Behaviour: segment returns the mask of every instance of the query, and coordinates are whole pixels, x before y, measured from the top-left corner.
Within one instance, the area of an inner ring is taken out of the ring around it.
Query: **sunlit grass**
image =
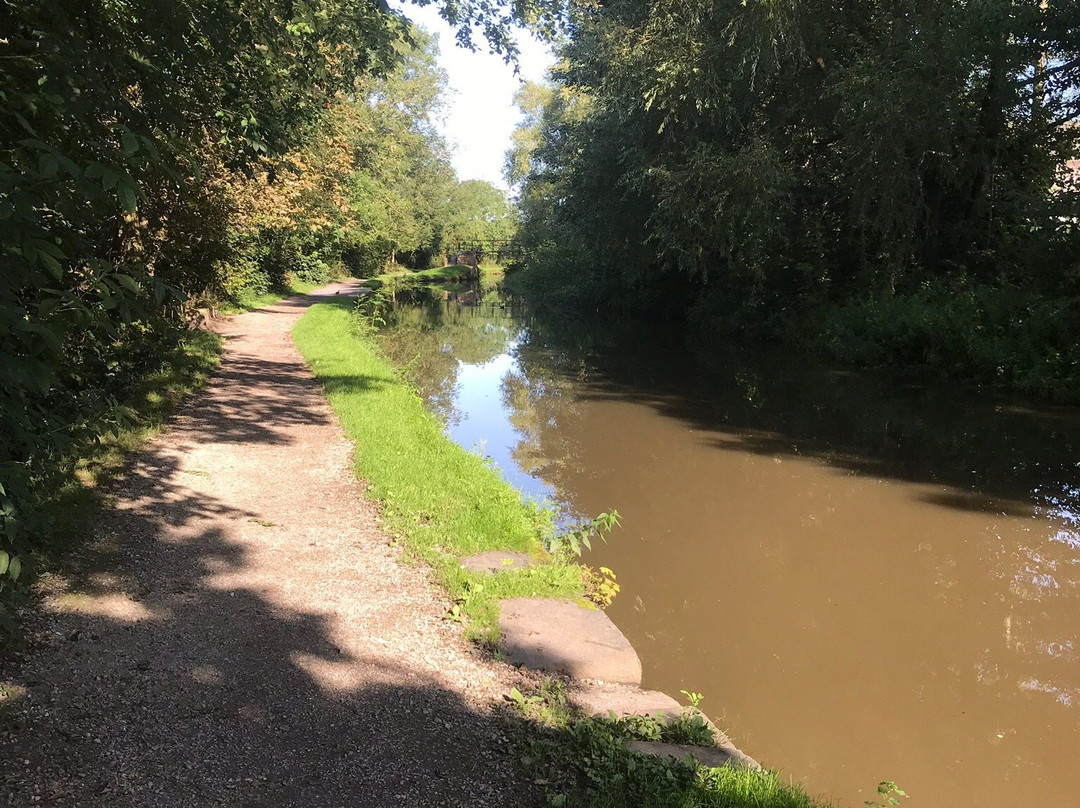
[[[427,283],[442,283],[471,280],[478,276],[469,265],[452,265],[421,270],[413,270],[399,266],[395,266],[372,279],[382,284],[395,279],[407,278],[411,280]],[[484,280],[496,279],[504,274],[504,269],[501,265],[490,263],[481,263],[479,270],[479,279]],[[370,285],[370,280],[364,282]]]
[[[356,473],[370,484],[369,494],[382,503],[384,527],[431,567],[470,622],[469,635],[479,640],[494,640],[497,600],[521,595],[575,599],[582,595],[580,571],[576,565],[544,563],[526,571],[503,572],[493,576],[474,577],[459,567],[462,557],[495,548],[543,555],[541,538],[551,527],[550,514],[527,502],[481,458],[452,442],[409,384],[390,365],[360,330],[345,303],[315,305],[308,310],[293,332],[295,342],[321,383],[350,440],[355,444]]]
[[[243,290],[233,298],[219,302],[216,306],[217,313],[226,315],[242,313],[266,307],[292,296],[307,294],[320,287],[327,285],[328,281],[318,282],[310,282],[292,278],[286,288],[280,288],[261,293],[257,293],[251,290]]]
[[[666,740],[663,722],[649,718],[617,719],[613,716],[576,720],[568,711],[560,684],[542,686],[539,693],[521,701],[527,724],[521,757],[524,768],[538,782],[546,783],[548,804],[600,808],[828,808],[829,803],[812,797],[780,772],[732,766],[712,768],[664,756],[645,755],[630,748],[630,740]]]

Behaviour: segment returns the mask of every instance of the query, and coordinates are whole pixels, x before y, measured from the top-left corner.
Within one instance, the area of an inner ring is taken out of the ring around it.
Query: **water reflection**
[[[737,347],[697,356],[670,335],[627,323],[565,323],[532,316],[512,301],[487,297],[470,306],[442,298],[399,310],[383,345],[407,371],[462,445],[482,449],[527,495],[551,499],[580,516],[617,506],[627,527],[595,555],[617,571],[625,590],[609,611],[642,653],[648,683],[667,690],[698,689],[751,753],[849,804],[861,804],[879,779],[894,779],[913,795],[912,806],[1073,804],[1080,780],[1072,755],[1079,746],[1080,549],[1080,423],[1073,412],[988,403],[934,387],[816,367],[786,356]]]

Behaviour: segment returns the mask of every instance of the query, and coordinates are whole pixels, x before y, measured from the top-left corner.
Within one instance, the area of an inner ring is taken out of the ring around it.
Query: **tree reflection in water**
[[[626,590],[609,611],[642,653],[650,682],[675,692],[688,684],[715,696],[751,752],[856,805],[858,788],[889,776],[929,807],[982,804],[1068,804],[1080,785],[1071,750],[1080,748],[1080,583],[1080,419],[1074,410],[1034,407],[960,394],[947,385],[845,371],[738,344],[696,353],[671,333],[637,323],[556,319],[531,314],[512,300],[482,295],[471,305],[439,299],[398,311],[383,347],[451,426],[470,417],[506,476],[531,496],[549,496],[578,517],[617,506],[627,528],[595,556],[616,569]],[[492,387],[480,409],[476,392],[461,389],[462,369],[471,382]]]

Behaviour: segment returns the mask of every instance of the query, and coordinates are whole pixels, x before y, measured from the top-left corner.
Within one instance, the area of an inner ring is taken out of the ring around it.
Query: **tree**
[[[444,221],[444,241],[449,245],[460,245],[464,248],[476,244],[489,244],[496,241],[508,241],[513,238],[517,223],[516,209],[508,200],[504,192],[487,181],[477,180],[467,180],[457,184],[451,192],[449,202]]]
[[[1057,266],[1071,236],[1062,226],[1062,196],[1054,192],[1056,170],[1077,145],[1080,22],[1073,3],[1016,4],[1008,0],[834,4],[785,0],[722,3],[694,0],[677,4],[617,0],[578,7],[556,76],[555,94],[574,93],[585,115],[569,116],[565,102],[521,94],[527,116],[510,157],[510,177],[529,171],[522,193],[526,235],[535,242],[566,243],[568,230],[593,249],[581,282],[630,301],[649,288],[679,297],[681,310],[700,305],[750,312],[788,306],[782,301],[839,298],[872,288],[899,291],[958,270],[984,280],[1025,277],[1036,266]]]
[[[257,4],[240,0],[6,0],[0,7],[0,352],[0,603],[10,588],[39,533],[35,503],[70,465],[74,449],[117,423],[116,393],[176,339],[188,299],[244,277],[265,276],[266,263],[289,266],[347,232],[347,211],[320,196],[318,182],[294,179],[308,167],[305,155],[325,166],[341,140],[300,154],[317,140],[329,114],[375,90],[371,82],[386,81],[412,36],[402,15],[372,0],[263,0]],[[401,180],[419,193],[381,183],[386,209],[405,210],[395,228],[403,243],[423,243],[437,218],[426,196],[450,181],[436,152],[423,147],[425,132],[409,129],[407,142],[398,144],[411,173]],[[476,28],[498,52],[511,54],[513,22],[551,23],[559,8],[546,0],[476,4],[445,1],[439,7],[469,44]],[[399,115],[411,115],[432,89],[402,75]],[[273,206],[248,211],[252,178],[260,175],[281,193]],[[273,233],[267,222],[287,219],[299,206],[311,213],[304,232]],[[387,151],[394,129],[388,123],[368,143]],[[379,158],[354,152],[350,155],[372,168]],[[348,203],[356,209],[368,198],[361,192]],[[279,171],[295,175],[278,185]]]

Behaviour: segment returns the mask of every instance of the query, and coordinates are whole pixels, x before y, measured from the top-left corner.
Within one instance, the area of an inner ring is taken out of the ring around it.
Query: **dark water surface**
[[[1080,412],[1004,405],[950,389],[899,385],[874,375],[838,372],[779,354],[735,349],[691,357],[680,343],[630,324],[546,323],[509,302],[491,296],[469,306],[448,299],[399,309],[383,345],[414,379],[455,440],[492,458],[508,480],[532,497],[550,500],[573,517],[618,508],[625,526],[587,559],[614,568],[624,589],[608,611],[644,660],[645,685],[675,694],[684,689],[704,692],[704,707],[748,753],[846,806],[862,806],[880,779],[893,779],[910,794],[909,808],[1080,806]]]

